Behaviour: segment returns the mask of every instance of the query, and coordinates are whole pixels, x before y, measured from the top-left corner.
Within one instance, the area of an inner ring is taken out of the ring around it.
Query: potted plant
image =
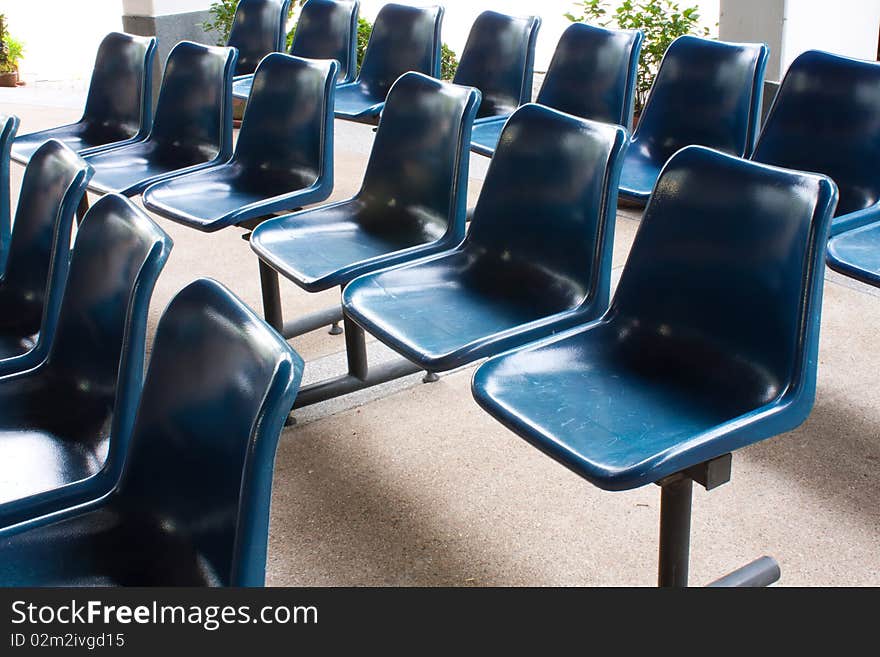
[[[10,36],[6,28],[5,16],[0,13],[0,87],[15,87],[18,83],[18,63],[22,56],[23,52],[23,44],[16,39]]]

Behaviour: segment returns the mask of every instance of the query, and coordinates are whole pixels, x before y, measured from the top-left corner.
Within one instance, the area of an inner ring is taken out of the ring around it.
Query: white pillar
[[[207,35],[200,25],[210,17],[209,8],[212,0],[122,0],[123,18],[123,27],[126,32],[143,36],[157,36],[157,54],[154,68],[153,101],[156,102],[165,60],[168,54],[175,44],[182,40],[188,40],[205,43],[214,43],[214,35]]]
[[[880,0],[838,0],[832,3],[821,0],[720,0],[719,38],[728,41],[766,42],[770,48],[767,75],[768,80],[780,80],[790,64],[800,53],[813,48],[862,59],[876,60],[878,52],[878,35],[880,31]]]

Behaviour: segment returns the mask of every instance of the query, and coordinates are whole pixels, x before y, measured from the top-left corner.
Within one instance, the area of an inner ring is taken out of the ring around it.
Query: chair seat
[[[246,100],[249,98],[252,88],[254,80],[254,74],[250,74],[248,75],[236,76],[233,81],[232,94],[235,99]]]
[[[26,295],[6,284],[0,284],[0,308],[4,312],[0,318],[0,360],[24,354],[34,348],[37,342],[43,309],[43,299],[25,299]]]
[[[248,100],[252,90],[254,79],[254,74],[238,76],[236,76],[233,81],[232,94],[234,98],[241,100]],[[337,84],[340,86],[343,84],[351,84],[348,82],[342,82]]]
[[[210,568],[209,563],[189,541],[161,519],[120,509],[111,505],[25,532],[0,539],[0,586],[139,586],[175,585],[203,586],[216,585],[220,579]]]
[[[508,117],[504,116],[487,120],[482,120],[474,124],[471,137],[471,150],[482,155],[491,157],[494,153],[500,139],[501,133]]]
[[[5,503],[39,493],[52,490],[90,477],[100,470],[106,460],[114,391],[82,389],[68,377],[56,375],[43,368],[34,372],[0,379],[0,518]]]
[[[138,142],[89,156],[85,159],[96,171],[89,184],[89,189],[101,193],[118,193],[128,196],[136,195],[158,179],[178,171],[199,165],[208,166],[217,153],[211,153],[201,157],[194,150],[187,153],[165,154],[161,153],[156,142]]]
[[[619,191],[622,196],[639,201],[647,201],[650,195],[664,163],[651,160],[645,153],[639,150],[637,144],[633,143],[626,153],[620,177]]]
[[[112,145],[133,138],[136,132],[136,126],[132,131],[126,132],[114,126],[109,128],[103,129],[81,122],[28,134],[17,137],[12,145],[11,156],[14,161],[24,164],[28,162],[35,151],[49,139],[55,139],[63,143],[74,151],[83,154],[84,151]]]
[[[36,429],[16,429],[0,427],[0,481],[0,505],[29,496],[53,490],[95,475],[101,469],[106,457],[106,440],[93,445],[71,440],[51,431]]]
[[[657,357],[663,350],[655,344],[637,344],[622,348],[624,332],[609,323],[599,323],[551,343],[521,350],[489,361],[479,368],[473,379],[474,396],[480,405],[538,448],[599,487],[610,490],[625,490],[651,483],[696,464],[724,454],[756,439],[739,442],[734,432],[742,426],[724,425],[773,401],[756,396],[755,391],[775,388],[771,383],[754,380],[749,390],[729,390],[729,382],[738,380],[737,364],[713,354],[697,353],[692,356],[702,375],[682,380],[674,358]]]
[[[316,182],[314,178],[307,180],[302,177],[297,180],[268,175],[258,178],[251,176],[239,165],[228,163],[154,184],[144,191],[143,200],[147,208],[179,223],[207,232],[212,232],[251,219],[321,201],[328,195],[325,191],[316,193],[308,187]]]
[[[385,98],[376,96],[365,87],[356,83],[337,86],[335,94],[334,113],[337,118],[349,120],[368,120],[379,116],[385,103]]]
[[[253,231],[250,242],[255,252],[281,274],[312,293],[347,283],[357,276],[440,250],[437,242],[442,236],[437,234],[434,241],[427,238],[425,232],[415,227],[416,221],[408,222],[393,216],[392,210],[387,210],[382,223],[392,227],[394,231],[367,228],[370,224],[358,219],[358,212],[364,208],[360,201],[355,200],[264,221]],[[400,230],[407,223],[414,226],[412,230]]]
[[[569,309],[565,303],[530,284],[528,279],[494,266],[491,271],[476,271],[475,260],[464,251],[457,251],[432,260],[359,278],[346,287],[343,299],[346,313],[372,334],[409,359],[433,371],[445,371],[499,352],[524,341],[524,334],[540,330],[532,323]],[[498,286],[491,286],[492,280],[504,282]]]
[[[24,336],[19,335],[15,332],[4,332],[0,327],[0,360],[19,356],[32,350],[36,345],[39,334]]]
[[[827,260],[830,267],[840,273],[875,287],[880,287],[880,223],[874,223],[856,229],[844,232],[830,240],[828,245]]]

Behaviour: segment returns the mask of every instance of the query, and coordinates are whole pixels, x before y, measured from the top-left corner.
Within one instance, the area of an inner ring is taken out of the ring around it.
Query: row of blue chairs
[[[274,410],[268,442],[273,449],[302,367],[277,333],[228,320],[230,297],[204,282],[182,292],[160,321],[150,366],[138,398],[128,390],[139,390],[147,298],[169,247],[167,237],[120,195],[107,195],[88,212],[77,234],[58,325],[47,359],[35,368],[4,377],[9,401],[0,412],[10,430],[0,443],[9,452],[0,580],[14,584],[255,583],[262,577],[273,451],[259,451],[261,480],[243,467],[244,442],[262,427],[252,408],[263,398],[271,354],[283,353],[289,366],[279,384],[288,393]],[[809,409],[814,378],[824,242],[837,194],[828,178],[759,165],[696,146],[677,153],[663,171],[609,312],[596,307],[570,331],[526,350],[551,349],[537,363],[522,351],[490,360],[478,369],[474,381],[476,399],[516,430],[599,485],[619,490],[666,479],[729,450],[734,439],[744,445],[800,421]],[[609,242],[581,252],[585,219],[601,232],[613,225],[613,191],[627,138],[623,128],[584,121],[535,104],[515,112],[489,173],[484,194],[491,198],[503,180],[515,191],[512,203],[532,203],[518,215],[503,207],[514,228],[502,250],[492,253],[493,209],[481,202],[464,249],[356,279],[344,291],[347,315],[386,340],[388,332],[365,321],[372,307],[385,323],[416,320],[428,302],[442,321],[421,324],[460,334],[479,308],[485,318],[555,302],[584,294],[571,281],[588,262],[607,280]],[[68,154],[70,172],[85,168],[63,145],[50,141],[36,153],[27,173],[54,149]],[[584,415],[617,438],[579,442],[585,434]],[[547,177],[522,193],[516,185],[524,171],[545,169]],[[768,317],[761,327],[751,326],[752,314],[729,300],[735,293]],[[682,449],[682,432],[708,433],[699,449]],[[412,73],[397,83],[395,91],[412,83],[443,84]],[[166,328],[179,304],[186,309],[175,331]],[[404,313],[381,312],[381,305],[402,300]],[[209,320],[223,323],[225,340],[216,336]],[[548,376],[545,387],[522,381],[533,376]],[[534,438],[534,427],[546,427],[547,443]],[[235,360],[238,374],[217,370]],[[518,307],[505,302],[504,295],[527,301]],[[249,552],[229,549],[244,538]],[[114,389],[112,363],[121,353]],[[462,90],[461,106],[476,92]],[[424,280],[435,294],[424,300]]]
[[[789,159],[786,170],[695,145],[677,151],[661,169],[618,289],[609,307],[610,254],[619,177],[635,144],[622,127],[590,122],[538,105],[524,105],[506,122],[466,237],[464,230],[465,154],[480,97],[476,90],[448,85],[418,73],[405,74],[391,88],[360,193],[351,200],[262,222],[255,228],[250,242],[262,261],[308,290],[342,286],[350,371],[342,380],[306,387],[298,397],[299,406],[371,381],[362,341],[364,328],[419,366],[434,372],[493,356],[474,375],[474,393],[479,403],[520,435],[600,487],[619,490],[656,482],[662,484],[661,584],[686,583],[691,481],[711,488],[728,480],[731,451],[798,425],[813,404],[825,245],[838,194],[830,178],[790,170],[794,168],[822,171],[837,179],[844,215],[835,219],[841,238],[876,223],[877,194],[864,167],[876,159],[877,65],[809,52],[794,64],[784,81],[758,145]],[[725,581],[766,582],[776,565],[764,561]],[[856,126],[863,130],[848,153],[836,150]],[[31,562],[13,560],[9,576],[38,567]],[[824,126],[830,113],[849,122]],[[822,139],[804,143],[818,126]],[[775,120],[780,139],[767,137]]]
[[[420,8],[394,4],[385,5],[377,15],[360,70],[356,71],[356,48],[359,4],[356,0],[309,0],[301,10],[288,54],[311,59],[335,59],[339,64],[335,110],[337,118],[373,123],[379,115],[391,84],[402,74],[411,70],[439,77],[441,72],[441,44],[440,33],[444,10],[441,6]],[[540,19],[534,16],[518,18],[486,10],[475,20],[453,82],[479,87],[485,96],[479,118],[507,117],[517,106],[531,99],[535,45]],[[227,45],[240,50],[233,96],[247,101],[253,85],[253,73],[262,57],[281,48],[267,48],[273,40],[280,44],[284,34],[283,24],[289,8],[289,0],[240,0]]]
[[[113,34],[103,44],[83,119],[75,124],[19,137],[13,147],[13,158],[24,163],[34,147],[48,138],[60,139],[85,156],[97,171],[90,188],[97,193],[115,192],[132,195],[171,177],[223,165],[233,159],[230,93],[236,51],[180,43],[169,56],[154,120],[149,128],[148,73],[153,41]],[[737,155],[750,154],[757,128],[766,46],[727,44],[683,36],[670,47],[636,131],[622,174],[621,195],[633,201],[644,202],[663,163],[677,148],[697,143]],[[251,210],[271,212],[299,207],[291,201],[313,203],[326,199],[332,187],[332,126],[328,118],[334,107],[337,117],[343,87],[334,86],[339,67],[314,65],[325,75],[321,105],[315,105],[314,88],[294,76],[286,80],[280,72],[262,74],[260,111],[253,111],[248,132],[257,132],[248,142],[263,147],[257,159],[274,170],[264,183],[253,183],[244,166],[220,176],[232,194],[223,207],[236,209],[267,200]],[[631,117],[636,66],[641,40],[640,32],[617,32],[573,24],[562,38],[538,97],[539,103],[586,118],[628,126]],[[531,64],[538,21],[516,19],[487,11],[477,19],[454,82],[479,88],[482,95],[471,137],[474,150],[491,155],[510,111],[531,95]],[[123,90],[106,84],[106,79],[141,89],[137,118],[124,122],[98,109],[110,107]],[[389,34],[412,33],[402,28],[400,12],[423,11],[389,4],[382,11]],[[144,61],[142,75],[110,73],[102,61]],[[298,119],[300,128],[282,148],[270,148],[280,135],[271,128]],[[130,137],[122,142],[101,143],[108,126],[127,125]],[[377,75],[391,83],[400,72],[419,69],[397,61]],[[367,49],[391,60],[404,47],[392,43]],[[221,222],[209,222],[214,229],[252,218],[225,213]],[[268,70],[286,68],[277,54],[264,61]],[[290,152],[306,165],[292,172]],[[375,109],[380,112],[387,97],[387,84]],[[505,70],[497,68],[496,61],[515,62]],[[290,199],[289,191],[316,192]],[[316,136],[324,137],[319,147],[312,147]],[[95,135],[94,126],[102,126],[103,133]]]
[[[0,355],[0,582],[4,585],[130,585],[134,584],[263,585],[272,473],[276,443],[298,388],[304,364],[294,350],[237,298],[220,284],[203,279],[187,286],[173,299],[159,321],[148,367],[144,375],[147,317],[153,288],[172,248],[172,240],[142,211],[121,195],[106,194],[84,215],[71,250],[72,221],[92,172],[88,164],[60,142],[51,140],[36,149],[24,173],[5,271],[0,279],[0,305],[4,319]]]

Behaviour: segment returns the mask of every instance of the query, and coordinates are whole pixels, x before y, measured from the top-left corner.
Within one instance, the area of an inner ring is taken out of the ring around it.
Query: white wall
[[[721,27],[721,38],[774,42],[764,31],[785,30],[780,46],[772,48],[770,68],[783,70],[803,49],[818,48],[868,59],[876,58],[878,28],[880,24],[880,0],[840,0],[830,3],[825,0],[725,0],[722,4],[730,10],[724,20],[737,21],[734,37],[723,34],[730,23]],[[25,42],[27,51],[21,67],[26,80],[88,79],[98,42],[108,31],[121,29],[123,0],[0,0],[0,12],[6,13],[12,33]],[[566,12],[579,13],[577,6],[570,0],[436,0],[446,8],[442,38],[460,55],[472,23],[481,10],[492,9],[514,15],[540,14],[543,20],[537,44],[536,69],[545,71],[561,32],[570,24],[562,15]],[[125,0],[127,5],[140,7],[146,12],[190,11],[207,5],[211,0]],[[712,35],[718,34],[719,0],[679,0],[680,6],[699,5],[703,24],[709,27]],[[386,0],[361,0],[361,14],[372,21]],[[433,4],[431,0],[396,0],[417,6]],[[774,77],[771,69],[767,77]],[[617,0],[608,3],[616,6]]]
[[[873,60],[877,58],[877,44],[880,27],[880,0],[838,0],[831,4],[824,0],[721,0],[720,38],[735,41],[764,41],[771,49],[766,76],[768,80],[779,81],[794,58],[806,50],[819,49],[857,58]]]
[[[786,20],[781,57],[783,73],[798,55],[809,49],[819,49],[863,59],[875,60],[877,56],[878,36],[880,29],[880,0],[838,0],[830,4],[824,0],[786,0]]]
[[[122,30],[122,5],[120,0],[0,0],[0,12],[6,15],[10,33],[24,42],[25,55],[20,64],[20,73],[27,82],[41,80],[87,80],[90,76],[99,43],[108,32]]]
[[[124,3],[129,13],[156,14],[190,11],[209,5],[210,0],[97,0],[0,0],[0,12],[6,13],[12,33],[25,42],[26,53],[21,65],[22,76],[29,82],[40,80],[88,80],[98,44],[107,32],[120,29]],[[543,0],[539,4],[533,0],[436,0],[446,7],[442,37],[457,53],[461,53],[473,21],[480,12],[490,9],[514,15],[540,14],[543,22],[539,33],[535,65],[538,71],[546,70],[559,37],[570,22],[562,15],[567,11],[577,14],[579,10],[572,0]],[[680,0],[683,6],[698,4],[705,23],[715,35],[719,0]],[[388,0],[361,0],[361,14],[372,21],[380,9]],[[429,0],[418,1],[396,0],[403,3],[419,6],[434,4]],[[609,4],[615,6],[618,2],[611,0]]]

